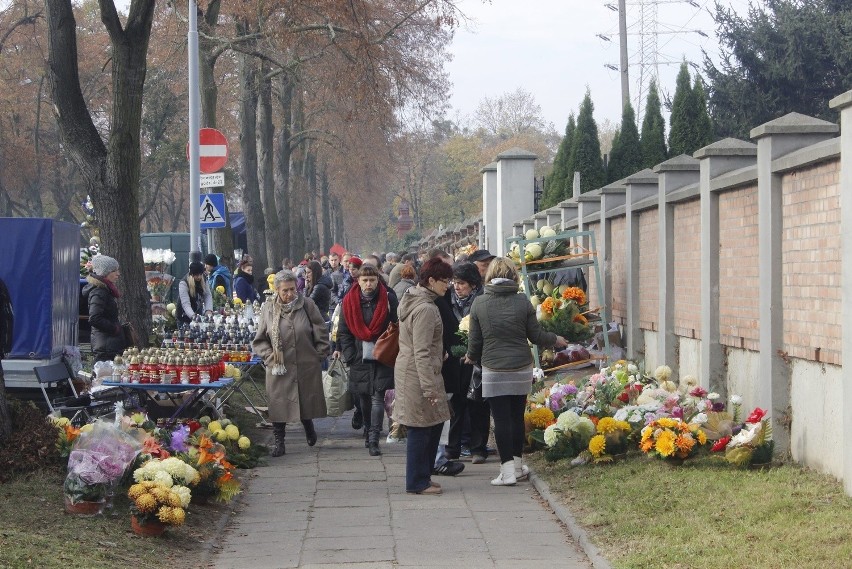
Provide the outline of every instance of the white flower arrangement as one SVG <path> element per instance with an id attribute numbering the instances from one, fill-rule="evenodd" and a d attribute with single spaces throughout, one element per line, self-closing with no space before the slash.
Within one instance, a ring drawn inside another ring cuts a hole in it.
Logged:
<path id="1" fill-rule="evenodd" d="M 142 250 L 144 263 L 160 264 L 171 265 L 176 259 L 174 252 L 169 249 L 155 249 L 143 248 Z"/>
<path id="2" fill-rule="evenodd" d="M 158 482 L 170 488 L 175 485 L 186 486 L 194 484 L 200 479 L 200 475 L 196 469 L 190 465 L 175 457 L 170 457 L 166 459 L 151 459 L 135 470 L 133 475 L 136 482 L 147 480 Z"/>

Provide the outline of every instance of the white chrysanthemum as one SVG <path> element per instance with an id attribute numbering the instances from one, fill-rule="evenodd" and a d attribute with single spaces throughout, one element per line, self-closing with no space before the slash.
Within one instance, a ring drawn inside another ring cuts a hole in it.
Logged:
<path id="1" fill-rule="evenodd" d="M 183 477 L 184 469 L 186 463 L 175 457 L 170 457 L 162 461 L 161 466 L 162 469 L 173 477 L 177 477 L 179 478 Z"/>
<path id="2" fill-rule="evenodd" d="M 190 489 L 185 486 L 174 485 L 171 490 L 177 494 L 180 498 L 181 502 L 181 506 L 184 508 L 188 507 L 191 500 L 191 493 Z"/>
<path id="3" fill-rule="evenodd" d="M 153 479 L 156 483 L 161 484 L 167 488 L 171 488 L 174 484 L 172 477 L 168 472 L 162 470 L 154 473 Z"/>
<path id="4" fill-rule="evenodd" d="M 552 424 L 547 427 L 544 431 L 543 438 L 548 447 L 553 447 L 557 443 L 559 435 L 556 424 Z"/>
<path id="5" fill-rule="evenodd" d="M 200 478 L 200 474 L 195 468 L 188 464 L 185 464 L 183 478 L 186 484 L 193 484 L 197 482 Z"/>
<path id="6" fill-rule="evenodd" d="M 565 432 L 570 432 L 574 430 L 581 419 L 578 414 L 572 411 L 567 411 L 560 414 L 556 424 L 559 429 Z"/>
<path id="7" fill-rule="evenodd" d="M 469 333 L 470 327 L 470 315 L 465 315 L 459 323 L 459 330 L 466 333 Z"/>
<path id="8" fill-rule="evenodd" d="M 715 401 L 720 398 L 719 394 L 715 392 L 711 392 L 707 394 L 707 399 L 711 401 Z"/>
<path id="9" fill-rule="evenodd" d="M 672 370 L 669 366 L 665 365 L 661 365 L 656 368 L 654 372 L 654 378 L 659 382 L 663 382 L 668 381 L 672 374 Z"/>
<path id="10" fill-rule="evenodd" d="M 627 370 L 629 374 L 634 374 L 638 373 L 639 369 L 638 368 L 635 364 L 631 363 L 630 362 L 627 366 Z"/>
<path id="11" fill-rule="evenodd" d="M 583 438 L 590 439 L 594 434 L 596 429 L 595 425 L 589 418 L 584 416 L 580 418 L 578 423 L 575 429 Z"/>
<path id="12" fill-rule="evenodd" d="M 695 424 L 700 426 L 704 425 L 707 421 L 708 417 L 705 413 L 701 412 L 703 413 L 698 413 L 695 417 L 694 416 L 690 422 L 690 423 Z"/>
<path id="13" fill-rule="evenodd" d="M 631 406 L 627 406 L 618 409 L 614 415 L 613 418 L 618 421 L 627 421 L 630 414 L 636 407 Z"/>
<path id="14" fill-rule="evenodd" d="M 607 375 L 608 374 L 610 370 L 609 367 L 604 367 L 600 369 L 600 374 L 605 375 Z"/>
<path id="15" fill-rule="evenodd" d="M 742 397 L 738 395 L 735 394 L 731 396 L 731 404 L 734 405 L 741 405 L 742 403 Z"/>
<path id="16" fill-rule="evenodd" d="M 694 388 L 699 386 L 699 383 L 696 377 L 692 375 L 687 375 L 681 379 L 680 384 L 680 390 L 685 394 L 690 392 Z"/>

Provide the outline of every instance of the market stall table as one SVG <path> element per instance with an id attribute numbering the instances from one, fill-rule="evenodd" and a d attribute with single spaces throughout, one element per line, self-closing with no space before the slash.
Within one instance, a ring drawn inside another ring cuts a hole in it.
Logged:
<path id="1" fill-rule="evenodd" d="M 104 381 L 102 385 L 118 387 L 123 390 L 128 396 L 134 393 L 139 395 L 140 403 L 147 402 L 158 407 L 162 408 L 152 393 L 165 394 L 176 406 L 174 411 L 166 422 L 166 426 L 173 426 L 186 410 L 191 410 L 196 403 L 200 401 L 205 394 L 210 391 L 216 391 L 230 387 L 233 382 L 232 378 L 223 378 L 217 381 L 197 384 L 188 384 L 184 383 L 176 384 L 130 383 Z M 177 405 L 175 394 L 184 394 L 181 403 Z"/>

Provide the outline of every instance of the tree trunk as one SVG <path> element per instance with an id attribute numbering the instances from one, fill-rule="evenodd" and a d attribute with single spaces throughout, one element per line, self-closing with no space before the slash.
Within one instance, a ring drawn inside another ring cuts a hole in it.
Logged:
<path id="1" fill-rule="evenodd" d="M 259 156 L 259 180 L 260 192 L 265 219 L 265 231 L 266 249 L 270 258 L 276 262 L 280 262 L 284 255 L 284 249 L 281 237 L 281 225 L 276 208 L 275 195 L 274 156 L 274 121 L 272 109 L 272 84 L 268 64 L 262 63 L 260 67 L 258 108 L 257 119 L 258 123 L 257 134 L 257 140 Z"/>
<path id="2" fill-rule="evenodd" d="M 321 248 L 323 252 L 328 253 L 333 243 L 332 230 L 332 223 L 330 207 L 329 184 L 327 167 L 324 163 L 321 170 L 320 187 L 320 195 L 322 222 L 322 230 Z"/>
<path id="3" fill-rule="evenodd" d="M 312 152 L 308 154 L 307 167 L 307 176 L 308 178 L 306 186 L 307 191 L 306 200 L 307 215 L 306 218 L 308 221 L 306 235 L 307 239 L 306 248 L 306 252 L 316 252 L 320 251 L 316 203 L 317 193 L 317 178 L 316 155 Z"/>
<path id="4" fill-rule="evenodd" d="M 48 33 L 48 66 L 47 73 L 57 119 L 66 151 L 79 168 L 85 180 L 98 215 L 103 253 L 115 257 L 121 266 L 123 277 L 119 286 L 123 293 L 118 306 L 121 318 L 132 323 L 145 343 L 151 326 L 149 299 L 145 281 L 141 247 L 138 196 L 141 161 L 140 150 L 140 134 L 143 91 L 146 73 L 146 60 L 155 4 L 155 0 L 132 0 L 123 28 L 112 0 L 99 0 L 102 20 L 109 33 L 111 44 L 112 108 L 110 130 L 106 145 L 101 138 L 93 122 L 82 93 L 79 80 L 75 22 L 70 0 L 46 0 Z"/>
<path id="5" fill-rule="evenodd" d="M 248 249 L 254 259 L 256 269 L 268 266 L 269 260 L 265 239 L 265 225 L 263 209 L 258 183 L 258 167 L 256 134 L 258 97 L 257 92 L 257 61 L 253 56 L 242 54 L 239 56 L 240 64 L 240 167 L 243 183 L 243 201 L 246 224 Z M 242 25 L 237 30 L 239 35 L 244 35 L 249 27 Z"/>
<path id="6" fill-rule="evenodd" d="M 290 179 L 291 157 L 290 139 L 292 132 L 292 108 L 294 89 L 294 83 L 287 73 L 282 73 L 278 94 L 278 101 L 281 112 L 281 128 L 278 137 L 275 202 L 281 227 L 281 233 L 280 237 L 284 242 L 283 247 L 284 255 L 280 258 L 272 260 L 275 268 L 279 267 L 284 257 L 294 258 L 292 226 L 290 219 Z"/>
<path id="7" fill-rule="evenodd" d="M 4 376 L 2 368 L 0 366 L 0 447 L 11 437 L 12 427 L 11 417 L 8 406 L 7 401 Z"/>

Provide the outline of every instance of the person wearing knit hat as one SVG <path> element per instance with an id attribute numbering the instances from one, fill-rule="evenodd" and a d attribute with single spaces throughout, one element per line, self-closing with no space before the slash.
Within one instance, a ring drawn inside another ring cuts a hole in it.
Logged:
<path id="1" fill-rule="evenodd" d="M 110 361 L 116 356 L 122 353 L 126 346 L 124 332 L 119 319 L 117 300 L 121 295 L 115 284 L 120 276 L 120 269 L 119 264 L 114 258 L 104 255 L 95 255 L 91 261 L 92 273 L 87 278 L 88 283 L 81 292 L 88 301 L 89 313 L 89 323 L 91 327 L 91 344 L 95 357 L 95 361 Z"/>
<path id="2" fill-rule="evenodd" d="M 204 264 L 208 275 L 207 282 L 211 291 L 215 291 L 218 286 L 224 287 L 224 294 L 226 298 L 230 299 L 232 295 L 232 276 L 228 268 L 220 264 L 216 255 L 211 253 L 204 257 Z"/>
<path id="3" fill-rule="evenodd" d="M 91 258 L 92 272 L 99 277 L 105 277 L 111 273 L 119 271 L 119 264 L 116 259 L 105 255 L 97 255 Z"/>
<path id="4" fill-rule="evenodd" d="M 213 307 L 212 294 L 204 277 L 205 266 L 199 262 L 191 262 L 188 273 L 180 282 L 178 286 L 178 295 L 179 301 L 176 305 L 175 317 L 179 323 L 188 323 L 193 321 L 196 315 L 212 312 Z"/>

